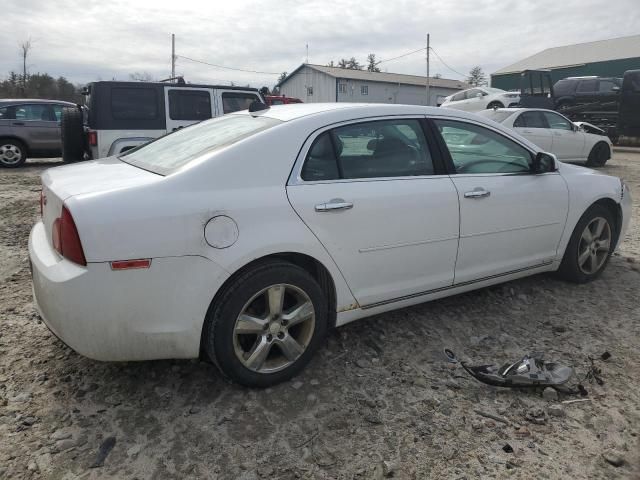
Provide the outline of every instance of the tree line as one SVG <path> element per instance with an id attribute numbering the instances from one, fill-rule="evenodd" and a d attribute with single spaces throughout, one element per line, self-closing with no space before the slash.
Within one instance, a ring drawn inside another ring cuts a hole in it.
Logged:
<path id="1" fill-rule="evenodd" d="M 82 87 L 75 85 L 62 76 L 55 78 L 46 73 L 21 74 L 11 71 L 8 75 L 6 79 L 0 82 L 0 98 L 36 98 L 60 100 L 81 103 L 84 97 L 80 93 Z"/>

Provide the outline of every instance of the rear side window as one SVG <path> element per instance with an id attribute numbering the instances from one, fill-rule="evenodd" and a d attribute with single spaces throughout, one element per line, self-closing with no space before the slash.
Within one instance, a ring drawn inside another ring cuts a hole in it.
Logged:
<path id="1" fill-rule="evenodd" d="M 226 92 L 222 93 L 223 113 L 231 113 L 236 111 L 247 110 L 253 101 L 259 100 L 257 96 L 253 94 L 237 92 Z"/>
<path id="2" fill-rule="evenodd" d="M 536 111 L 531 111 L 529 112 L 525 112 L 520 115 L 514 123 L 514 127 L 518 127 L 539 128 L 550 128 L 542 112 Z"/>
<path id="3" fill-rule="evenodd" d="M 559 80 L 554 86 L 554 94 L 557 96 L 561 95 L 565 95 L 573 93 L 573 89 L 575 86 L 576 82 L 571 80 Z"/>
<path id="4" fill-rule="evenodd" d="M 55 121 L 56 119 L 52 106 L 48 104 L 27 104 L 23 105 L 19 105 L 15 107 L 15 119 L 19 120 L 36 121 Z"/>
<path id="5" fill-rule="evenodd" d="M 161 175 L 167 175 L 180 168 L 199 157 L 209 154 L 217 149 L 231 145 L 255 134 L 281 123 L 281 121 L 266 117 L 255 117 L 248 115 L 229 115 L 207 120 L 176 131 L 128 152 L 120 156 L 120 160 Z"/>
<path id="6" fill-rule="evenodd" d="M 453 96 L 450 101 L 457 101 L 464 100 L 466 92 L 463 91 L 463 92 L 458 93 Z"/>
<path id="7" fill-rule="evenodd" d="M 597 80 L 593 79 L 594 80 L 583 80 L 579 82 L 578 86 L 576 91 L 580 93 L 588 93 L 597 91 Z"/>
<path id="8" fill-rule="evenodd" d="M 159 112 L 157 91 L 153 88 L 144 88 L 116 87 L 111 90 L 111 109 L 113 118 L 121 120 L 147 120 L 157 118 Z"/>
<path id="9" fill-rule="evenodd" d="M 210 93 L 206 91 L 186 90 L 177 90 L 173 89 L 168 91 L 169 107 L 169 114 L 171 119 L 176 120 L 204 120 L 212 117 L 211 108 L 211 97 Z"/>
<path id="10" fill-rule="evenodd" d="M 317 138 L 309 152 L 301 173 L 302 180 L 308 181 L 414 176 L 432 175 L 434 171 L 432 159 L 419 120 L 400 119 L 359 123 L 337 128 L 324 133 Z"/>

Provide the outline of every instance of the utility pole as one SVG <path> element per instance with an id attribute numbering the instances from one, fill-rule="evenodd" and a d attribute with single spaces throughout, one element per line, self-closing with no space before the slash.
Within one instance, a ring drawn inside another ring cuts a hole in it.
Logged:
<path id="1" fill-rule="evenodd" d="M 430 35 L 428 32 L 427 36 L 426 59 L 426 76 L 427 74 L 426 83 L 426 103 L 428 107 L 430 104 L 430 77 L 429 79 L 430 71 Z"/>
<path id="2" fill-rule="evenodd" d="M 176 58 L 175 53 L 175 34 L 171 34 L 172 43 L 172 47 L 171 64 L 171 82 L 175 82 L 175 62 Z"/>

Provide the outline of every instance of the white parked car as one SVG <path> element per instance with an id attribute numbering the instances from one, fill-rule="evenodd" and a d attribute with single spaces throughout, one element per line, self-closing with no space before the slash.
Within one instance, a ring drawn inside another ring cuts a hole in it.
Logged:
<path id="1" fill-rule="evenodd" d="M 287 379 L 301 370 L 321 344 L 328 329 L 368 316 L 542 272 L 558 271 L 567 279 L 583 283 L 599 276 L 624 233 L 630 218 L 631 196 L 620 179 L 561 162 L 509 129 L 472 114 L 451 110 L 407 105 L 299 104 L 230 114 L 181 129 L 121 156 L 49 169 L 42 175 L 42 219 L 34 226 L 29 241 L 35 302 L 46 325 L 64 342 L 83 355 L 104 361 L 208 357 L 232 380 L 248 386 L 267 386 Z"/>
<path id="2" fill-rule="evenodd" d="M 586 129 L 589 124 L 582 128 L 557 112 L 551 110 L 519 108 L 515 109 L 502 109 L 485 111 L 477 113 L 512 129 L 535 144 L 543 150 L 554 154 L 559 161 L 584 162 L 590 167 L 601 167 L 611 158 L 612 144 L 608 136 L 592 133 L 588 133 Z"/>
<path id="3" fill-rule="evenodd" d="M 440 106 L 442 107 L 467 111 L 477 112 L 488 109 L 511 107 L 516 106 L 520 100 L 520 96 L 518 92 L 508 92 L 500 89 L 488 87 L 475 87 L 475 88 L 464 90 L 445 98 L 444 102 Z"/>

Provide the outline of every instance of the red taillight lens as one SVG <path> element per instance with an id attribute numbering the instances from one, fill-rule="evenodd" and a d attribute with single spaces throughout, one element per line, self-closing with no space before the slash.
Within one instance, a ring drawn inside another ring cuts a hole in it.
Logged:
<path id="1" fill-rule="evenodd" d="M 78 233 L 74 220 L 66 206 L 63 206 L 61 217 L 55 219 L 52 226 L 52 241 L 54 249 L 64 257 L 71 261 L 81 265 L 86 265 L 86 261 Z"/>
<path id="2" fill-rule="evenodd" d="M 88 142 L 90 146 L 96 146 L 97 144 L 97 132 L 95 131 L 89 131 L 87 132 Z"/>

